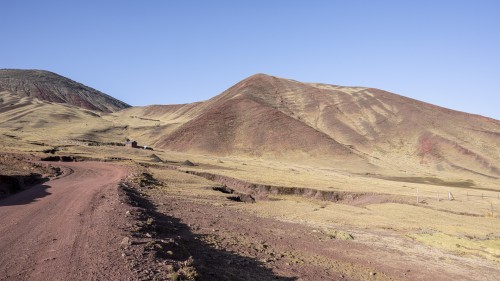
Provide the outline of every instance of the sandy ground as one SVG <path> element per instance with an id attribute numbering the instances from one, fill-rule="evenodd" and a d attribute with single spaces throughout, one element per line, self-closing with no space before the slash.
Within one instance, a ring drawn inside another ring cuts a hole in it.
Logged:
<path id="1" fill-rule="evenodd" d="M 129 280 L 132 275 L 120 260 L 119 244 L 121 239 L 119 225 L 123 222 L 114 214 L 121 207 L 118 199 L 117 182 L 128 173 L 124 166 L 101 163 L 84 162 L 86 163 L 61 163 L 57 165 L 69 168 L 70 173 L 62 177 L 31 188 L 8 198 L 0 202 L 0 280 Z"/>

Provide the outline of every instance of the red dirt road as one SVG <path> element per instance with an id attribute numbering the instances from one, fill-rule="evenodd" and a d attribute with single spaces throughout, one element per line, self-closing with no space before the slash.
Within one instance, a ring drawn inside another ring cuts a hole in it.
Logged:
<path id="1" fill-rule="evenodd" d="M 128 280 L 131 275 L 120 255 L 119 247 L 121 238 L 119 226 L 123 219 L 115 214 L 122 208 L 118 199 L 117 184 L 119 180 L 127 175 L 127 169 L 121 166 L 103 163 L 80 162 L 82 163 L 58 163 L 58 166 L 67 167 L 73 171 L 68 175 L 39 185 L 0 201 L 0 280 Z"/>

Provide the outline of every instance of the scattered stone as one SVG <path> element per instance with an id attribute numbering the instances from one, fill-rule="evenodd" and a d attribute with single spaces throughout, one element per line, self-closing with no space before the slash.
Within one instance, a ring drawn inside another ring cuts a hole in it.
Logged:
<path id="1" fill-rule="evenodd" d="M 124 246 L 128 246 L 132 244 L 131 243 L 130 238 L 126 237 L 124 237 L 121 242 L 120 244 Z"/>
<path id="2" fill-rule="evenodd" d="M 255 201 L 254 197 L 248 194 L 239 194 L 239 196 L 238 196 L 240 201 L 242 202 L 249 203 L 255 203 Z"/>

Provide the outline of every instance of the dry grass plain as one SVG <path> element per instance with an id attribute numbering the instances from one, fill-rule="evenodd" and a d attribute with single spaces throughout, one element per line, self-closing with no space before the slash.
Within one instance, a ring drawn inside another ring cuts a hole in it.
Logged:
<path id="1" fill-rule="evenodd" d="M 366 193 L 370 195 L 388 194 L 391 202 L 370 202 L 358 204 L 336 203 L 298 196 L 282 195 L 271 195 L 268 200 L 259 201 L 255 204 L 244 204 L 241 208 L 266 217 L 271 217 L 282 220 L 298 222 L 324 227 L 384 231 L 399 235 L 403 239 L 413 239 L 430 246 L 460 255 L 478 256 L 500 263 L 500 200 L 498 196 L 500 190 L 494 191 L 494 184 L 487 185 L 490 190 L 479 190 L 472 188 L 441 186 L 432 184 L 400 182 L 361 175 L 355 175 L 320 167 L 306 166 L 253 159 L 214 159 L 208 156 L 174 154 L 170 157 L 180 162 L 183 158 L 202 164 L 198 167 L 180 168 L 187 170 L 207 171 L 232 177 L 255 183 L 295 187 L 307 187 L 315 189 Z M 452 194 L 454 200 L 448 200 L 448 191 Z M 419 193 L 419 204 L 416 195 L 417 189 Z"/>

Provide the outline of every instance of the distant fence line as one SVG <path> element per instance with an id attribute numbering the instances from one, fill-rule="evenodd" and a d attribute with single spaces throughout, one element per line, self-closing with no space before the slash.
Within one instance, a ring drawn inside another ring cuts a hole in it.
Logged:
<path id="1" fill-rule="evenodd" d="M 488 198 L 495 198 L 500 200 L 500 193 L 496 196 L 498 197 L 492 196 L 488 196 L 483 194 L 479 195 L 476 195 L 467 193 L 467 198 L 472 197 L 479 197 L 483 199 Z"/>
<path id="2" fill-rule="evenodd" d="M 441 199 L 453 200 L 456 199 L 466 200 L 489 199 L 495 199 L 500 200 L 500 191 L 496 196 L 487 193 L 487 194 L 475 192 L 453 192 L 449 191 L 445 192 L 441 191 L 442 192 L 434 191 L 422 191 L 418 189 L 415 190 L 416 194 L 422 197 L 438 197 Z"/>
<path id="3" fill-rule="evenodd" d="M 485 191 L 485 192 L 474 190 L 452 191 L 454 192 L 448 191 L 434 191 L 422 190 L 418 188 L 412 187 L 406 187 L 402 188 L 392 188 L 391 190 L 401 191 L 408 194 L 418 194 L 422 197 L 435 197 L 440 196 L 440 199 L 448 199 L 448 193 L 451 193 L 452 197 L 451 199 L 457 199 L 474 200 L 474 198 L 485 199 L 495 199 L 500 200 L 500 191 Z"/>
<path id="4" fill-rule="evenodd" d="M 497 217 L 500 213 L 500 192 L 489 192 L 485 195 L 484 193 L 469 191 L 463 192 L 440 191 L 442 192 L 434 191 L 421 191 L 417 188 L 414 190 L 416 198 L 416 202 L 419 203 L 429 202 L 429 200 L 446 201 L 460 201 L 458 202 L 470 201 L 479 203 L 483 206 L 475 207 L 473 208 L 477 211 L 485 212 L 483 213 L 488 216 Z M 496 196 L 492 194 L 492 193 L 496 193 Z"/>

